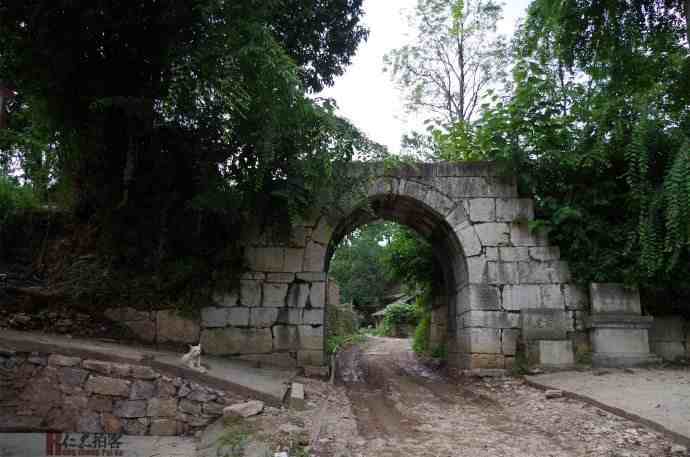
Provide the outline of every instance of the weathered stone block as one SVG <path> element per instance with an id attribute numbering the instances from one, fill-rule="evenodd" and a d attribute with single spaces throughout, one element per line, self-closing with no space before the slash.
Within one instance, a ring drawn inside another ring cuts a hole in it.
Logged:
<path id="1" fill-rule="evenodd" d="M 482 252 L 482 244 L 475 230 L 474 226 L 466 226 L 456 232 L 457 235 L 462 247 L 464 255 L 467 257 L 479 256 Z"/>
<path id="2" fill-rule="evenodd" d="M 137 400 L 122 400 L 120 401 L 116 401 L 114 406 L 113 413 L 116 416 L 122 418 L 138 418 L 146 416 L 147 405 L 147 401 Z"/>
<path id="3" fill-rule="evenodd" d="M 503 199 L 500 198 L 496 200 L 496 221 L 511 222 L 521 220 L 529 221 L 534 219 L 534 203 L 532 199 L 517 199 L 519 198 Z"/>
<path id="4" fill-rule="evenodd" d="M 540 287 L 536 285 L 507 285 L 503 287 L 502 300 L 502 305 L 505 310 L 518 311 L 527 308 L 539 308 L 541 305 Z"/>
<path id="5" fill-rule="evenodd" d="M 181 412 L 194 415 L 199 415 L 201 412 L 201 403 L 193 401 L 186 399 L 181 399 L 178 405 L 178 408 Z"/>
<path id="6" fill-rule="evenodd" d="M 153 397 L 155 392 L 155 387 L 154 383 L 146 381 L 141 380 L 137 380 L 132 383 L 130 393 L 129 400 L 138 400 L 145 399 L 147 400 Z"/>
<path id="7" fill-rule="evenodd" d="M 462 352 L 469 353 L 482 353 L 499 354 L 501 350 L 500 330 L 488 328 L 467 328 L 458 330 L 458 338 L 460 346 Z"/>
<path id="8" fill-rule="evenodd" d="M 307 301 L 309 297 L 310 293 L 310 285 L 307 283 L 294 283 L 289 286 L 287 298 L 287 306 L 291 308 L 302 308 L 306 307 Z"/>
<path id="9" fill-rule="evenodd" d="M 286 305 L 286 299 L 288 291 L 288 284 L 280 283 L 265 283 L 263 286 L 263 307 L 282 307 Z"/>
<path id="10" fill-rule="evenodd" d="M 209 329 L 201 332 L 201 343 L 206 353 L 213 355 L 224 355 L 260 353 L 269 353 L 272 349 L 272 339 L 271 330 L 267 328 L 263 329 L 248 329 L 231 327 L 223 329 Z"/>
<path id="11" fill-rule="evenodd" d="M 111 412 L 113 407 L 113 401 L 111 398 L 97 395 L 93 395 L 88 399 L 87 408 L 90 410 L 101 412 Z"/>
<path id="12" fill-rule="evenodd" d="M 175 310 L 163 310 L 157 312 L 157 336 L 159 342 L 164 342 L 195 343 L 199 337 L 199 323 L 191 319 L 185 318 L 178 315 Z"/>
<path id="13" fill-rule="evenodd" d="M 589 306 L 589 298 L 586 289 L 574 284 L 565 284 L 564 287 L 566 307 L 567 309 L 578 310 L 586 310 Z"/>
<path id="14" fill-rule="evenodd" d="M 76 387 L 80 387 L 84 382 L 89 374 L 88 371 L 76 368 L 68 367 L 62 367 L 59 371 L 59 377 L 60 383 L 67 386 Z"/>
<path id="15" fill-rule="evenodd" d="M 545 308 L 558 309 L 565 309 L 565 297 L 560 284 L 549 284 L 540 286 L 541 303 L 541 307 Z"/>
<path id="16" fill-rule="evenodd" d="M 109 413 L 103 413 L 101 417 L 101 422 L 103 429 L 104 433 L 121 433 L 123 429 L 123 425 L 121 420 L 117 417 Z"/>
<path id="17" fill-rule="evenodd" d="M 266 277 L 266 282 L 273 283 L 290 283 L 294 281 L 295 277 L 295 273 L 268 273 Z"/>
<path id="18" fill-rule="evenodd" d="M 547 367 L 568 367 L 574 365 L 574 354 L 572 340 L 563 340 L 559 341 L 537 341 L 539 358 L 538 364 Z"/>
<path id="19" fill-rule="evenodd" d="M 324 351 L 322 350 L 299 350 L 297 353 L 297 360 L 299 366 L 320 366 L 325 364 Z"/>
<path id="20" fill-rule="evenodd" d="M 102 395 L 128 397 L 129 394 L 130 381 L 120 379 L 101 376 L 91 376 L 88 380 L 85 386 L 86 391 Z"/>
<path id="21" fill-rule="evenodd" d="M 326 251 L 326 246 L 313 242 L 309 242 L 304 252 L 304 259 L 303 270 L 306 272 L 320 272 L 324 271 Z"/>
<path id="22" fill-rule="evenodd" d="M 303 282 L 325 282 L 327 279 L 327 274 L 322 272 L 301 272 L 296 275 L 297 279 Z"/>
<path id="23" fill-rule="evenodd" d="M 469 215 L 470 220 L 474 222 L 491 222 L 496 221 L 496 206 L 495 199 L 491 198 L 468 199 Z"/>
<path id="24" fill-rule="evenodd" d="M 631 328 L 595 328 L 591 330 L 591 336 L 593 351 L 597 353 L 630 354 L 641 354 L 648 355 L 650 351 L 647 329 Z"/>
<path id="25" fill-rule="evenodd" d="M 534 260 L 539 261 L 551 261 L 560 259 L 560 248 L 554 246 L 552 247 L 533 247 L 529 248 L 529 257 Z"/>
<path id="26" fill-rule="evenodd" d="M 466 259 L 467 265 L 467 270 L 468 282 L 472 284 L 481 284 L 486 282 L 488 273 L 487 261 L 481 257 L 470 257 Z"/>
<path id="27" fill-rule="evenodd" d="M 319 350 L 324 348 L 324 339 L 323 326 L 316 327 L 309 325 L 301 325 L 297 327 L 298 329 L 298 333 L 300 348 L 307 350 Z"/>
<path id="28" fill-rule="evenodd" d="M 508 224 L 502 223 L 482 223 L 473 225 L 483 246 L 502 246 L 510 244 L 510 229 Z"/>
<path id="29" fill-rule="evenodd" d="M 309 295 L 309 305 L 313 308 L 324 308 L 326 299 L 326 282 L 315 282 L 311 284 Z"/>
<path id="30" fill-rule="evenodd" d="M 448 215 L 456 206 L 456 204 L 454 200 L 439 192 L 431 188 L 426 194 L 422 201 L 440 215 L 444 217 Z"/>
<path id="31" fill-rule="evenodd" d="M 305 250 L 301 248 L 300 249 L 292 248 L 287 248 L 285 254 L 285 265 L 284 270 L 287 272 L 296 273 L 302 271 L 304 267 L 303 266 L 304 258 L 305 254 Z"/>
<path id="32" fill-rule="evenodd" d="M 285 256 L 285 249 L 281 247 L 253 247 L 247 249 L 246 255 L 249 266 L 251 270 L 263 272 L 280 272 L 284 270 Z"/>
<path id="33" fill-rule="evenodd" d="M 259 328 L 270 327 L 275 324 L 278 318 L 279 310 L 276 308 L 254 308 L 251 310 L 250 325 L 253 327 Z"/>
<path id="34" fill-rule="evenodd" d="M 498 311 L 480 311 L 472 310 L 463 314 L 458 317 L 458 322 L 459 328 L 477 327 L 497 329 L 510 328 L 517 328 L 519 325 L 519 314 L 510 314 L 506 312 Z"/>
<path id="35" fill-rule="evenodd" d="M 570 271 L 566 262 L 560 261 L 550 261 L 548 262 L 518 262 L 519 282 L 523 284 L 565 283 L 571 280 Z"/>
<path id="36" fill-rule="evenodd" d="M 277 325 L 273 327 L 273 333 L 274 337 L 273 342 L 275 350 L 294 350 L 299 348 L 299 340 L 297 332 L 297 327 L 293 326 Z"/>
<path id="37" fill-rule="evenodd" d="M 212 300 L 215 304 L 222 307 L 233 307 L 238 305 L 239 301 L 239 290 L 217 290 L 213 292 Z"/>
<path id="38" fill-rule="evenodd" d="M 523 309 L 521 313 L 521 320 L 520 324 L 522 331 L 522 335 L 525 340 L 564 340 L 567 336 L 567 332 L 572 330 L 572 324 L 570 315 L 565 310 L 549 309 Z"/>
<path id="39" fill-rule="evenodd" d="M 262 300 L 262 284 L 260 281 L 252 280 L 240 280 L 240 304 L 247 307 L 252 307 L 261 306 Z"/>
<path id="40" fill-rule="evenodd" d="M 312 231 L 310 239 L 323 245 L 328 245 L 330 241 L 333 231 L 333 229 L 324 217 L 322 217 L 317 225 Z"/>
<path id="41" fill-rule="evenodd" d="M 149 434 L 155 436 L 173 436 L 177 434 L 179 429 L 177 421 L 172 419 L 153 419 L 150 424 Z"/>
<path id="42" fill-rule="evenodd" d="M 117 322 L 132 321 L 141 321 L 150 320 L 150 313 L 147 311 L 141 311 L 134 308 L 128 307 L 120 307 L 116 308 L 112 308 L 105 310 L 104 315 L 109 319 Z"/>
<path id="43" fill-rule="evenodd" d="M 500 301 L 499 297 L 500 291 L 498 287 L 484 284 L 469 284 L 458 294 L 457 311 L 460 314 L 470 310 L 500 310 Z"/>
<path id="44" fill-rule="evenodd" d="M 597 313 L 610 314 L 640 314 L 641 310 L 639 292 L 637 288 L 625 288 L 622 284 L 608 283 L 590 283 L 590 295 L 593 314 Z"/>
<path id="45" fill-rule="evenodd" d="M 505 355 L 516 355 L 517 343 L 519 336 L 520 331 L 516 329 L 503 329 L 501 335 L 501 343 L 502 353 Z"/>
<path id="46" fill-rule="evenodd" d="M 158 378 L 159 374 L 149 366 L 137 365 L 131 365 L 130 369 L 132 377 L 139 379 L 145 379 L 150 380 Z"/>
<path id="47" fill-rule="evenodd" d="M 512 246 L 544 246 L 548 245 L 548 240 L 546 234 L 540 231 L 531 232 L 527 223 L 525 222 L 514 222 L 510 224 L 510 238 Z"/>
<path id="48" fill-rule="evenodd" d="M 649 332 L 649 340 L 655 342 L 664 341 L 671 342 L 673 341 L 684 342 L 685 338 L 685 321 L 682 316 L 666 316 L 662 317 L 655 317 Z"/>
<path id="49" fill-rule="evenodd" d="M 322 308 L 318 309 L 314 308 L 314 309 L 303 309 L 302 323 L 306 325 L 319 325 L 319 326 L 324 324 L 324 309 Z"/>
<path id="50" fill-rule="evenodd" d="M 244 327 L 249 325 L 250 308 L 244 307 L 237 307 L 235 308 L 229 308 L 226 317 L 226 325 L 238 327 Z"/>
<path id="51" fill-rule="evenodd" d="M 491 284 L 501 285 L 512 284 L 517 284 L 519 281 L 519 263 L 513 262 L 487 262 L 487 281 Z"/>
<path id="52" fill-rule="evenodd" d="M 82 433 L 102 433 L 103 429 L 101 425 L 100 415 L 96 413 L 84 411 L 80 411 L 77 423 L 77 429 Z"/>
<path id="53" fill-rule="evenodd" d="M 527 247 L 498 247 L 498 256 L 497 260 L 505 262 L 510 262 L 525 261 L 529 260 L 529 252 Z"/>
<path id="54" fill-rule="evenodd" d="M 151 398 L 147 404 L 147 416 L 165 418 L 170 418 L 175 417 L 177 410 L 177 398 L 168 398 L 164 399 L 158 398 Z"/>
<path id="55" fill-rule="evenodd" d="M 239 356 L 240 359 L 255 363 L 257 367 L 271 366 L 285 368 L 297 368 L 297 361 L 295 356 L 292 355 L 295 353 L 285 352 L 279 352 L 281 353 L 261 354 L 252 354 Z M 298 349 L 297 345 L 290 349 L 294 350 Z"/>
<path id="56" fill-rule="evenodd" d="M 202 326 L 208 328 L 213 328 L 224 327 L 228 325 L 229 317 L 229 312 L 232 308 L 223 308 L 207 307 L 201 309 Z"/>
<path id="57" fill-rule="evenodd" d="M 468 224 L 468 216 L 466 211 L 463 205 L 458 204 L 453 211 L 446 216 L 446 220 L 451 227 L 455 229 L 464 224 Z"/>
<path id="58" fill-rule="evenodd" d="M 503 370 L 505 367 L 505 356 L 501 354 L 465 354 L 463 357 L 464 361 L 462 363 L 463 367 L 470 370 L 479 370 L 481 373 L 484 370 Z"/>

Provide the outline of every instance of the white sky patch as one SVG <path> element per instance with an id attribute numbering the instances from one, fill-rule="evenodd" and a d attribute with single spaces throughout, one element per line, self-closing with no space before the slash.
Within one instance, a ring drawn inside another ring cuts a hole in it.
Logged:
<path id="1" fill-rule="evenodd" d="M 347 68 L 345 74 L 337 79 L 334 86 L 317 95 L 335 99 L 339 107 L 338 114 L 348 119 L 373 140 L 387 146 L 391 152 L 396 153 L 400 150 L 400 142 L 402 135 L 411 131 L 423 129 L 422 119 L 405 113 L 402 94 L 397 90 L 388 73 L 383 72 L 383 58 L 386 53 L 407 43 L 414 37 L 414 31 L 408 27 L 406 16 L 413 10 L 417 0 L 364 0 L 365 15 L 363 20 L 370 30 L 370 35 L 368 41 L 360 45 L 351 65 Z M 510 37 L 513 33 L 517 23 L 524 15 L 531 0 L 511 0 L 504 5 L 504 19 L 499 25 L 499 32 Z"/>

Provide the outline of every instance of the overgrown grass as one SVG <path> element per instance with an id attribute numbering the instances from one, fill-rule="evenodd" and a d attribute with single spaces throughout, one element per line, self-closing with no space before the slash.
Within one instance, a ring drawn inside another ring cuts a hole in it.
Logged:
<path id="1" fill-rule="evenodd" d="M 353 344 L 358 344 L 363 342 L 367 339 L 368 335 L 365 330 L 361 329 L 354 333 L 345 335 L 333 335 L 327 338 L 327 352 L 330 354 L 334 354 L 344 348 Z"/>
<path id="2" fill-rule="evenodd" d="M 412 347 L 416 354 L 425 354 L 429 352 L 430 340 L 431 318 L 431 313 L 426 310 L 416 327 L 413 338 Z"/>

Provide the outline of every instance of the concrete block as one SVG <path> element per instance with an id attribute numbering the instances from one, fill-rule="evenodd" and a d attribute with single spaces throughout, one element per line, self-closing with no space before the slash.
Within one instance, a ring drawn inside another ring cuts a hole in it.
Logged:
<path id="1" fill-rule="evenodd" d="M 529 257 L 534 260 L 539 261 L 547 261 L 560 260 L 560 248 L 553 246 L 545 246 L 541 247 L 529 247 Z"/>
<path id="2" fill-rule="evenodd" d="M 240 303 L 244 306 L 252 307 L 261 306 L 262 300 L 262 284 L 260 281 L 252 280 L 240 280 Z"/>
<path id="3" fill-rule="evenodd" d="M 483 246 L 505 246 L 510 244 L 510 228 L 508 224 L 502 223 L 480 223 L 474 225 L 476 231 Z"/>
<path id="4" fill-rule="evenodd" d="M 571 316 L 565 310 L 549 309 L 541 309 L 523 309 L 521 313 L 521 320 L 520 324 L 523 338 L 528 341 L 539 340 L 557 340 L 566 339 L 568 331 L 572 331 L 572 325 Z"/>
<path id="5" fill-rule="evenodd" d="M 590 283 L 590 296 L 593 314 L 601 313 L 602 314 L 641 314 L 639 290 L 636 288 L 625 288 L 622 284 L 612 283 Z"/>
<path id="6" fill-rule="evenodd" d="M 589 305 L 589 297 L 586 289 L 582 287 L 575 284 L 565 284 L 564 287 L 566 307 L 567 309 L 576 310 L 584 310 L 588 309 Z"/>
<path id="7" fill-rule="evenodd" d="M 503 287 L 502 296 L 502 307 L 507 310 L 516 311 L 528 308 L 541 308 L 541 295 L 539 286 L 535 285 L 507 285 Z"/>
<path id="8" fill-rule="evenodd" d="M 519 337 L 520 331 L 516 329 L 503 329 L 501 335 L 501 341 L 502 353 L 505 355 L 516 355 L 517 343 Z"/>
<path id="9" fill-rule="evenodd" d="M 288 284 L 282 283 L 263 283 L 263 294 L 262 307 L 282 307 L 286 305 L 286 300 L 288 292 Z"/>
<path id="10" fill-rule="evenodd" d="M 566 262 L 562 261 L 536 262 L 518 262 L 519 278 L 519 283 L 524 284 L 566 283 L 570 281 L 571 277 L 569 268 Z"/>
<path id="11" fill-rule="evenodd" d="M 496 206 L 495 199 L 491 198 L 477 198 L 467 200 L 469 211 L 469 217 L 472 222 L 492 222 L 496 221 Z"/>
<path id="12" fill-rule="evenodd" d="M 456 232 L 456 234 L 462 246 L 463 252 L 466 257 L 471 257 L 480 255 L 482 251 L 482 245 L 480 240 L 473 226 L 467 226 Z"/>
<path id="13" fill-rule="evenodd" d="M 539 286 L 540 290 L 541 302 L 541 307 L 545 308 L 556 309 L 565 309 L 565 297 L 562 289 L 560 284 L 551 284 L 547 285 L 543 285 Z"/>
<path id="14" fill-rule="evenodd" d="M 259 328 L 270 327 L 275 324 L 278 318 L 279 310 L 276 308 L 252 308 L 250 315 L 250 324 L 252 327 Z"/>
<path id="15" fill-rule="evenodd" d="M 532 199 L 517 199 L 519 198 L 503 199 L 500 198 L 496 200 L 496 221 L 510 222 L 522 220 L 528 221 L 534 219 L 534 203 Z"/>
<path id="16" fill-rule="evenodd" d="M 539 364 L 546 367 L 569 367 L 574 365 L 574 354 L 572 340 L 562 340 L 560 341 L 538 341 Z"/>

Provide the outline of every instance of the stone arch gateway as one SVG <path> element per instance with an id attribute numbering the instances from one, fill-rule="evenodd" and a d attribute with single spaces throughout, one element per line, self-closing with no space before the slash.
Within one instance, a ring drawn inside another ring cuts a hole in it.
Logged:
<path id="1" fill-rule="evenodd" d="M 237 290 L 215 292 L 213 306 L 202 309 L 201 341 L 205 351 L 212 354 L 237 356 L 254 361 L 290 366 L 323 366 L 326 362 L 324 347 L 324 323 L 327 310 L 326 273 L 333 250 L 341 238 L 355 228 L 378 218 L 392 220 L 411 227 L 432 242 L 436 259 L 442 268 L 444 287 L 435 303 L 432 322 L 446 333 L 450 366 L 459 370 L 509 369 L 513 364 L 519 337 L 528 331 L 530 340 L 549 341 L 572 352 L 572 341 L 584 332 L 583 311 L 587 306 L 587 293 L 571 283 L 567 264 L 560 259 L 559 249 L 548 245 L 546 237 L 529 232 L 528 222 L 534 218 L 533 200 L 518 197 L 515 179 L 503 176 L 493 163 L 435 163 L 402 166 L 394 170 L 387 170 L 379 164 L 366 165 L 374 171 L 367 187 L 368 209 L 360 205 L 328 215 L 320 214 L 293 229 L 289 240 L 276 240 L 269 230 L 248 230 L 242 236 L 248 270 L 240 279 Z"/>

